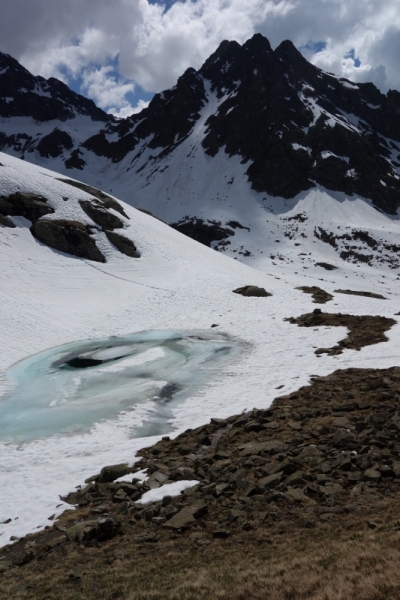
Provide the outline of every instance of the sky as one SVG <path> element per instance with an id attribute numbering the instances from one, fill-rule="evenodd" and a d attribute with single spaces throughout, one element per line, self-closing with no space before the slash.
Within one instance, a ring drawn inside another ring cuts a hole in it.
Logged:
<path id="1" fill-rule="evenodd" d="M 198 69 L 224 38 L 243 43 L 257 31 L 266 36 L 274 49 L 283 39 L 290 39 L 306 58 L 321 68 L 357 82 L 372 81 L 383 91 L 400 88 L 400 70 L 397 65 L 400 54 L 400 0 L 169 0 L 162 2 L 154 0 L 18 0 L 0 0 L 0 51 L 10 54 L 36 75 L 59 78 L 76 91 L 91 98 L 103 109 L 122 118 L 145 107 L 155 93 L 173 86 L 180 75 L 190 66 Z"/>

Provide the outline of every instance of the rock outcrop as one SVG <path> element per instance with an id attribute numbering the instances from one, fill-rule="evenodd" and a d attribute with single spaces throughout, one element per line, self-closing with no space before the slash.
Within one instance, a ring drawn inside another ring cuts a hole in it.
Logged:
<path id="1" fill-rule="evenodd" d="M 37 221 L 32 225 L 31 230 L 32 235 L 41 242 L 54 249 L 82 258 L 104 263 L 106 259 L 97 247 L 94 241 L 90 236 L 84 224 L 77 221 L 60 219 L 56 220 L 41 220 Z"/>

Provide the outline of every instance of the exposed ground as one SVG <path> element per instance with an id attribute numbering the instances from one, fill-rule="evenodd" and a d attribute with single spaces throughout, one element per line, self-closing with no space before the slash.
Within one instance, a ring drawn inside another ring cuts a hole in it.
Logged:
<path id="1" fill-rule="evenodd" d="M 292 317 L 285 319 L 291 323 L 299 325 L 300 327 L 341 326 L 348 328 L 349 332 L 348 336 L 342 340 L 340 340 L 336 346 L 329 348 L 320 348 L 315 351 L 316 355 L 325 353 L 331 355 L 337 355 L 342 353 L 344 349 L 351 349 L 360 350 L 362 347 L 388 341 L 384 332 L 390 329 L 398 321 L 380 316 L 361 315 L 361 316 L 337 313 L 324 313 L 320 309 L 316 309 L 311 313 L 306 313 L 296 318 Z"/>
<path id="2" fill-rule="evenodd" d="M 333 296 L 321 288 L 317 286 L 303 286 L 296 288 L 306 293 L 310 294 L 313 298 L 313 302 L 316 303 L 323 304 L 333 299 Z"/>
<path id="3" fill-rule="evenodd" d="M 311 384 L 292 394 L 277 398 L 270 410 L 257 410 L 210 423 L 194 431 L 189 430 L 174 440 L 165 439 L 141 452 L 140 468 L 148 468 L 149 484 L 103 483 L 94 482 L 69 500 L 80 503 L 75 511 L 65 513 L 54 528 L 28 537 L 1 551 L 0 598 L 79 599 L 91 600 L 204 599 L 208 598 L 294 600 L 397 599 L 400 594 L 400 510 L 400 367 L 382 370 L 350 369 L 313 379 Z M 177 497 L 141 507 L 134 502 L 151 484 L 194 478 L 201 483 Z"/>

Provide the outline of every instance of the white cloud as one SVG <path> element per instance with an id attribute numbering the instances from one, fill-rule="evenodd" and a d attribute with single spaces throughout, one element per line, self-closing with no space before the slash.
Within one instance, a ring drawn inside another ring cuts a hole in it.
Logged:
<path id="1" fill-rule="evenodd" d="M 126 94 L 134 92 L 135 86 L 133 82 L 125 82 L 120 78 L 116 79 L 113 75 L 114 68 L 110 66 L 104 66 L 97 69 L 88 68 L 83 70 L 82 77 L 82 90 L 86 92 L 88 96 L 94 99 L 97 105 L 101 108 L 105 109 L 111 106 L 115 107 L 114 111 L 126 106 Z"/>
<path id="2" fill-rule="evenodd" d="M 298 48 L 313 42 L 326 41 L 326 48 L 317 54 L 304 50 L 307 58 L 322 68 L 357 81 L 372 80 L 383 89 L 400 87 L 400 72 L 398 68 L 398 57 L 400 53 L 400 3 L 396 0 L 305 0 L 185 0 L 174 3 L 168 11 L 160 4 L 149 4 L 148 0 L 52 0 L 37 0 L 28 3 L 24 0 L 0 0 L 1 19 L 0 24 L 1 49 L 13 55 L 36 74 L 62 76 L 65 70 L 74 76 L 85 76 L 87 90 L 101 105 L 119 112 L 133 109 L 125 97 L 129 78 L 148 91 L 158 91 L 171 86 L 188 66 L 198 68 L 223 39 L 234 39 L 242 43 L 255 32 L 264 33 L 274 47 L 284 39 L 291 39 Z M 107 65 L 118 57 L 121 81 L 115 79 Z M 352 49 L 362 65 L 356 67 L 352 58 L 344 58 Z M 98 75 L 90 68 L 93 64 L 97 66 Z M 105 84 L 109 76 L 112 83 Z"/>
<path id="3" fill-rule="evenodd" d="M 139 100 L 135 107 L 128 103 L 118 108 L 114 107 L 109 108 L 107 112 L 119 118 L 125 118 L 132 115 L 132 114 L 136 114 L 140 112 L 149 105 L 149 101 Z"/>

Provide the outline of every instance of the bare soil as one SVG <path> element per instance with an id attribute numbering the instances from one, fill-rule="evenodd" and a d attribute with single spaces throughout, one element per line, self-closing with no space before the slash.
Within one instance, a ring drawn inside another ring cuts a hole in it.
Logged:
<path id="1" fill-rule="evenodd" d="M 387 317 L 366 315 L 364 316 L 359 316 L 337 313 L 326 313 L 321 311 L 321 309 L 316 309 L 311 313 L 306 313 L 296 318 L 292 317 L 285 319 L 291 323 L 299 325 L 300 327 L 341 326 L 349 329 L 349 333 L 347 337 L 339 341 L 336 346 L 329 348 L 320 348 L 315 351 L 315 355 L 325 353 L 331 355 L 337 355 L 342 353 L 344 349 L 351 349 L 360 350 L 362 347 L 388 341 L 385 332 L 398 322 Z"/>

